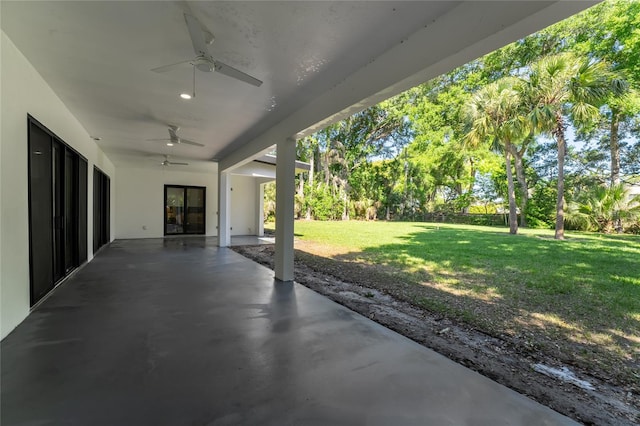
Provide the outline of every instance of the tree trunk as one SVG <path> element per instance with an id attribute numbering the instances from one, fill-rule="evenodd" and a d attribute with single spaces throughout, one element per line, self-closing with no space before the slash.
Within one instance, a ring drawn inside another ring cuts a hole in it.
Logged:
<path id="1" fill-rule="evenodd" d="M 405 219 L 404 214 L 405 216 L 405 207 L 407 203 L 407 198 L 409 182 L 408 181 L 409 165 L 407 159 L 407 152 L 405 149 L 404 177 L 404 190 L 402 204 L 402 211 L 401 215 L 403 220 Z"/>
<path id="2" fill-rule="evenodd" d="M 524 172 L 523 159 L 521 154 L 514 148 L 513 153 L 515 164 L 516 176 L 521 188 L 522 193 L 520 211 L 520 227 L 527 227 L 526 216 L 526 212 L 528 200 L 528 186 L 526 181 L 526 177 Z"/>
<path id="3" fill-rule="evenodd" d="M 472 195 L 475 184 L 475 178 L 476 174 L 475 163 L 473 159 L 474 158 L 469 158 L 470 172 L 470 182 L 467 190 L 470 195 L 471 193 Z M 470 210 L 470 206 L 468 205 L 463 208 L 463 212 L 464 214 L 468 214 Z"/>
<path id="4" fill-rule="evenodd" d="M 343 209 L 342 220 L 349 220 L 349 213 L 348 202 L 349 200 L 346 191 L 344 191 L 343 198 L 344 205 Z"/>
<path id="5" fill-rule="evenodd" d="M 312 198 L 313 190 L 314 175 L 315 169 L 315 154 L 314 152 L 310 159 L 310 165 L 308 181 L 311 194 L 308 195 Z M 310 220 L 312 216 L 311 213 L 311 206 L 312 205 L 308 204 L 305 217 L 308 220 Z"/>
<path id="6" fill-rule="evenodd" d="M 566 144 L 562 122 L 560 121 L 554 133 L 556 137 L 557 142 L 558 172 L 556 214 L 555 235 L 555 239 L 562 240 L 564 239 L 564 205 L 565 201 L 564 196 L 564 164 L 566 153 Z"/>
<path id="7" fill-rule="evenodd" d="M 619 115 L 617 111 L 612 111 L 612 114 L 610 130 L 610 142 L 611 164 L 611 185 L 612 187 L 620 183 L 620 161 L 619 138 L 618 134 L 619 120 Z"/>
<path id="8" fill-rule="evenodd" d="M 329 157 L 328 159 L 329 154 L 327 150 L 323 155 L 321 159 L 322 167 L 322 169 L 324 174 L 325 186 L 329 186 L 331 179 L 331 177 L 329 169 Z"/>
<path id="9" fill-rule="evenodd" d="M 298 195 L 303 201 L 304 197 L 304 173 L 300 173 L 299 176 L 298 194 Z"/>
<path id="10" fill-rule="evenodd" d="M 320 149 L 319 145 L 315 145 L 314 147 L 313 154 L 313 160 L 315 164 L 315 172 L 319 174 L 322 170 L 322 165 Z"/>
<path id="11" fill-rule="evenodd" d="M 508 188 L 509 217 L 509 222 L 510 234 L 517 234 L 518 226 L 517 219 L 517 215 L 515 193 L 515 187 L 513 179 L 512 167 L 511 162 L 511 145 L 508 141 L 505 144 L 505 160 Z"/>

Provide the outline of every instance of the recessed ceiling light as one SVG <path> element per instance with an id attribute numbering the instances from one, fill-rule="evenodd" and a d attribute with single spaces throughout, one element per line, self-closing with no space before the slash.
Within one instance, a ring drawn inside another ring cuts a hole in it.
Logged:
<path id="1" fill-rule="evenodd" d="M 170 146 L 174 146 L 175 145 L 171 142 L 167 142 L 167 144 L 165 145 L 172 147 Z"/>
<path id="2" fill-rule="evenodd" d="M 186 93 L 181 93 L 180 96 L 183 99 L 188 100 L 192 98 L 192 96 L 190 94 Z"/>

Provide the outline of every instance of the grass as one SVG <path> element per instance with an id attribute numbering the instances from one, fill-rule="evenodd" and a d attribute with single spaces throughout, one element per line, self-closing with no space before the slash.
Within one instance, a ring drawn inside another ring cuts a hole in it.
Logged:
<path id="1" fill-rule="evenodd" d="M 595 368 L 604 379 L 617 379 L 636 388 L 640 383 L 637 373 L 640 354 L 640 236 L 610 236 L 588 233 L 568 233 L 565 241 L 555 241 L 551 230 L 522 230 L 515 236 L 500 228 L 443 224 L 396 222 L 327 222 L 297 221 L 295 227 L 298 248 L 304 260 L 343 278 L 363 282 L 432 311 L 458 319 L 490 334 L 500 336 L 534 351 L 544 351 L 562 360 L 591 370 Z M 344 265 L 358 266 L 354 271 L 345 271 Z"/>

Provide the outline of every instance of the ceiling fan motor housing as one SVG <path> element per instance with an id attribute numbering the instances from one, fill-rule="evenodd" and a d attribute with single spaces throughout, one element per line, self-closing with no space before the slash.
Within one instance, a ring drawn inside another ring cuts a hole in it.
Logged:
<path id="1" fill-rule="evenodd" d="M 199 70 L 205 72 L 212 72 L 214 69 L 213 60 L 209 58 L 203 57 L 205 56 L 202 56 L 195 58 L 193 62 L 191 63 Z"/>

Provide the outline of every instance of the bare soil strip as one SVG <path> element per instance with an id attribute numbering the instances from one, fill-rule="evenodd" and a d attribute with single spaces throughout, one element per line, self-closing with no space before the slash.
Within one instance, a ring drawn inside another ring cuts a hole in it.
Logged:
<path id="1" fill-rule="evenodd" d="M 297 282 L 453 360 L 586 425 L 640 425 L 640 397 L 627 389 L 612 385 L 572 366 L 570 368 L 578 379 L 572 383 L 544 373 L 549 369 L 533 368 L 537 363 L 558 370 L 565 367 L 559 360 L 540 352 L 536 352 L 503 339 L 488 335 L 464 324 L 415 306 L 371 287 L 367 287 L 367 276 L 353 282 L 354 273 L 344 274 L 350 278 L 350 282 L 312 267 L 303 261 L 304 254 L 296 250 L 295 275 Z M 272 245 L 232 247 L 235 251 L 273 270 L 274 249 Z M 338 271 L 358 266 L 341 261 Z M 586 382 L 593 386 L 594 390 L 577 386 L 581 382 Z"/>

